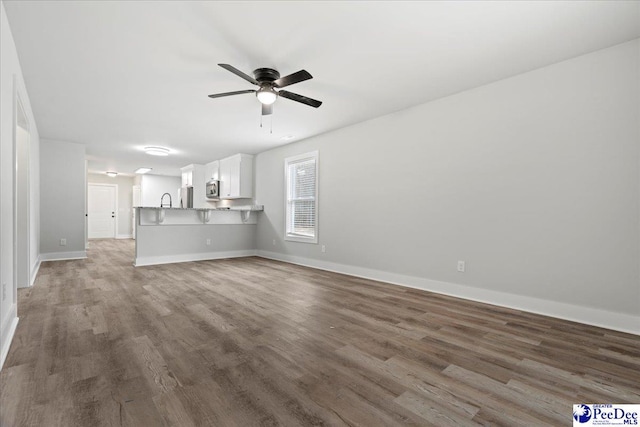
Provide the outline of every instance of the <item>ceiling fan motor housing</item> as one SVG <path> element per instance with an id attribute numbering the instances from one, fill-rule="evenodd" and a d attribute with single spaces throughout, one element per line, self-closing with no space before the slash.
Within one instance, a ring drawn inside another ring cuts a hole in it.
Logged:
<path id="1" fill-rule="evenodd" d="M 280 78 L 280 73 L 276 70 L 269 68 L 259 68 L 253 71 L 255 78 L 258 82 L 272 82 Z"/>

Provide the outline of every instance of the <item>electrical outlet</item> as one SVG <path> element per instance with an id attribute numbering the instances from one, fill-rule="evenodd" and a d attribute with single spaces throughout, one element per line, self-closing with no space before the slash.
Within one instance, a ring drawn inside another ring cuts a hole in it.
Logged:
<path id="1" fill-rule="evenodd" d="M 211 239 L 207 238 L 206 241 L 206 245 L 211 245 Z"/>
<path id="2" fill-rule="evenodd" d="M 66 246 L 67 242 L 66 238 L 61 238 L 60 241 L 60 246 Z"/>
<path id="3" fill-rule="evenodd" d="M 276 244 L 276 240 L 274 238 L 273 240 L 273 246 L 277 245 Z"/>
<path id="4" fill-rule="evenodd" d="M 327 246 L 323 245 L 321 247 L 321 252 L 324 253 L 326 252 L 326 247 Z"/>
<path id="5" fill-rule="evenodd" d="M 465 272 L 465 261 L 459 260 L 457 264 L 457 271 L 460 272 Z"/>
<path id="6" fill-rule="evenodd" d="M 6 283 L 5 281 L 2 285 L 2 300 L 5 300 L 6 298 Z"/>

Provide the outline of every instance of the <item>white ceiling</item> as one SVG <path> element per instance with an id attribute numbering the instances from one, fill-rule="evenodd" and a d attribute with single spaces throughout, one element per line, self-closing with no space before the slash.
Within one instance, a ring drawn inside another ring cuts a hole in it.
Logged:
<path id="1" fill-rule="evenodd" d="M 90 170 L 129 173 L 142 166 L 154 167 L 153 173 L 177 174 L 179 167 L 192 163 L 204 163 L 239 152 L 255 153 L 389 113 L 640 37 L 640 1 L 352 2 L 210 2 L 4 1 L 41 138 L 86 143 Z M 207 94 L 256 88 L 250 84 L 216 65 L 226 62 L 249 74 L 257 67 L 275 67 L 283 76 L 304 68 L 315 77 L 286 89 L 324 102 L 318 110 L 280 97 L 274 105 L 273 134 L 269 134 L 269 118 L 260 129 L 260 105 L 253 93 L 211 100 Z M 170 157 L 157 159 L 139 150 L 146 145 L 162 145 L 174 151 Z M 287 142 L 281 138 L 287 135 L 295 136 Z"/>

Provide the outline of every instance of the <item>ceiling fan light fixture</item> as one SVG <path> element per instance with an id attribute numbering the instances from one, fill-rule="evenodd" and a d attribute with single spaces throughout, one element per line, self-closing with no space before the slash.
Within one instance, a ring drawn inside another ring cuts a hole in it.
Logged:
<path id="1" fill-rule="evenodd" d="M 162 147 L 150 146 L 144 148 L 145 153 L 152 155 L 159 156 L 168 156 L 170 151 L 169 149 Z"/>
<path id="2" fill-rule="evenodd" d="M 256 93 L 257 98 L 262 104 L 266 105 L 270 105 L 274 103 L 277 98 L 277 92 L 273 88 L 269 87 L 261 87 Z"/>
<path id="3" fill-rule="evenodd" d="M 322 102 L 302 95 L 281 89 L 313 78 L 311 74 L 304 69 L 280 78 L 280 74 L 277 70 L 270 68 L 259 68 L 253 71 L 254 77 L 250 76 L 236 68 L 228 64 L 217 64 L 221 67 L 254 85 L 259 87 L 256 91 L 251 89 L 213 94 L 207 96 L 211 98 L 217 98 L 243 94 L 248 93 L 255 93 L 257 98 L 262 105 L 262 116 L 267 116 L 273 114 L 273 108 L 270 106 L 280 97 L 294 101 L 315 108 L 321 107 Z"/>

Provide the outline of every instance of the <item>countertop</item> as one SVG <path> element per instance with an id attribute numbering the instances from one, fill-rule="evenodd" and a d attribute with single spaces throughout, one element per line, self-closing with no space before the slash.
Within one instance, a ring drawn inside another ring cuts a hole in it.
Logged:
<path id="1" fill-rule="evenodd" d="M 147 206 L 141 206 L 135 207 L 139 209 L 170 210 L 193 211 L 263 211 L 264 209 L 263 205 L 251 205 L 249 206 L 226 207 L 214 208 L 191 208 L 169 207 Z"/>

